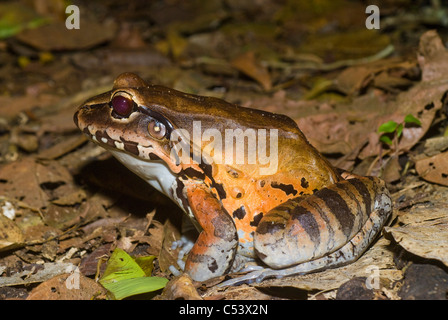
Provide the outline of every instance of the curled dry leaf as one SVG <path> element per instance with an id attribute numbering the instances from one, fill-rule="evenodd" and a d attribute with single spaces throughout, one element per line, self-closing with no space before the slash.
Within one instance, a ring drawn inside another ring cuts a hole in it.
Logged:
<path id="1" fill-rule="evenodd" d="M 448 151 L 426 158 L 416 161 L 415 166 L 418 174 L 425 180 L 443 185 L 448 186 Z"/>
<path id="2" fill-rule="evenodd" d="M 6 217 L 0 212 L 0 252 L 3 251 L 12 249 L 17 247 L 23 244 L 24 238 L 23 234 L 19 227 L 13 221 Z"/>
<path id="3" fill-rule="evenodd" d="M 444 201 L 430 205 L 414 206 L 409 213 L 400 217 L 401 226 L 389 227 L 385 228 L 386 233 L 392 237 L 398 244 L 406 250 L 418 256 L 429 259 L 436 259 L 448 266 L 448 205 Z"/>
<path id="4" fill-rule="evenodd" d="M 272 81 L 269 73 L 267 69 L 261 65 L 256 60 L 254 52 L 250 51 L 239 56 L 233 59 L 231 63 L 233 67 L 255 80 L 262 86 L 265 91 L 271 90 L 272 86 Z"/>

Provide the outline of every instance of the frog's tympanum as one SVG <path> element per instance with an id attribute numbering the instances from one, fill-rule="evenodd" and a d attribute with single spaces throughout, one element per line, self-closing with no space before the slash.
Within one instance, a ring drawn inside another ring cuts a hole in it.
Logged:
<path id="1" fill-rule="evenodd" d="M 116 78 L 112 90 L 87 100 L 75 113 L 74 120 L 79 129 L 93 141 L 108 150 L 128 168 L 179 205 L 194 222 L 200 233 L 186 260 L 184 271 L 195 280 L 201 281 L 239 270 L 251 259 L 263 267 L 246 275 L 246 279 L 259 279 L 312 272 L 353 262 L 363 253 L 379 232 L 392 211 L 391 199 L 383 181 L 374 177 L 361 177 L 339 172 L 309 143 L 294 121 L 285 116 L 239 106 L 219 99 L 188 94 L 160 86 L 147 84 L 135 74 L 125 73 Z"/>

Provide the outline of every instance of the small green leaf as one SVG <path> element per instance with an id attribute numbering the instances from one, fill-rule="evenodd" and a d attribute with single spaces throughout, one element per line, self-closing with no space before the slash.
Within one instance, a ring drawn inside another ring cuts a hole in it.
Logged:
<path id="1" fill-rule="evenodd" d="M 152 256 L 147 256 L 139 257 L 135 258 L 135 261 L 140 267 L 144 272 L 146 276 L 151 276 L 153 268 L 154 268 L 153 260 L 156 258 L 154 255 L 150 255 Z"/>
<path id="2" fill-rule="evenodd" d="M 122 299 L 133 295 L 150 292 L 163 288 L 168 281 L 167 279 L 158 277 L 150 277 L 153 267 L 154 256 L 141 257 L 134 259 L 123 250 L 116 248 L 110 258 L 103 276 L 99 281 L 101 285 L 113 294 L 116 299 Z"/>
<path id="3" fill-rule="evenodd" d="M 135 261 L 124 250 L 116 248 L 113 252 L 109 260 L 105 271 L 103 275 L 99 281 L 104 287 L 106 283 L 115 282 L 125 279 L 129 279 L 141 277 L 145 277 L 145 273 Z"/>
<path id="4" fill-rule="evenodd" d="M 421 121 L 413 116 L 412 114 L 408 114 L 408 116 L 407 114 L 404 120 L 405 123 L 414 123 L 420 126 L 421 126 Z"/>
<path id="5" fill-rule="evenodd" d="M 398 139 L 401 135 L 403 130 L 404 125 L 403 127 L 403 124 L 399 124 L 399 125 L 397 126 L 396 133 Z"/>
<path id="6" fill-rule="evenodd" d="M 395 131 L 398 125 L 396 122 L 391 120 L 392 121 L 389 121 L 380 125 L 378 129 L 378 133 L 379 132 L 391 133 Z"/>
<path id="7" fill-rule="evenodd" d="M 389 144 L 387 145 L 392 145 L 392 141 L 388 136 L 384 135 L 382 135 L 379 140 L 383 142 L 384 143 Z"/>

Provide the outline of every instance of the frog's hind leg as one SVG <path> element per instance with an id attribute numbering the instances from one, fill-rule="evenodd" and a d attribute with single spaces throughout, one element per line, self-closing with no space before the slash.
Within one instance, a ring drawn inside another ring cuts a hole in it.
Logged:
<path id="1" fill-rule="evenodd" d="M 328 268 L 340 266 L 355 261 L 366 249 L 381 229 L 392 211 L 390 197 L 383 181 L 376 178 L 354 178 L 337 183 L 306 197 L 292 199 L 270 211 L 260 222 L 255 235 L 254 245 L 259 258 L 273 269 L 258 270 L 245 276 L 247 280 L 259 280 L 269 277 L 276 277 L 313 272 Z"/>
<path id="2" fill-rule="evenodd" d="M 320 271 L 324 269 L 339 267 L 357 260 L 368 247 L 382 227 L 387 219 L 384 217 L 388 215 L 386 209 L 378 209 L 371 214 L 368 220 L 363 227 L 349 242 L 339 249 L 329 254 L 318 259 L 306 262 L 291 267 L 275 270 L 277 269 L 266 268 L 254 271 L 242 276 L 221 283 L 220 286 L 226 286 L 254 282 L 260 282 L 265 279 L 270 278 L 278 278 L 295 275 L 306 274 Z"/>

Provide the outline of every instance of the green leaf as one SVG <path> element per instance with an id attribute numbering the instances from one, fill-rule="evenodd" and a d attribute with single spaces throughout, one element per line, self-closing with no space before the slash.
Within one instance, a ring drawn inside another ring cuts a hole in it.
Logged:
<path id="1" fill-rule="evenodd" d="M 120 280 L 136 278 L 145 276 L 145 272 L 141 268 L 134 260 L 131 256 L 129 256 L 124 250 L 116 248 L 112 254 L 109 260 L 105 271 L 102 277 L 99 281 L 104 287 L 107 283 L 120 281 Z"/>
<path id="2" fill-rule="evenodd" d="M 135 258 L 135 261 L 140 267 L 144 272 L 146 276 L 151 276 L 154 266 L 153 261 L 156 257 L 153 255 L 149 256 L 146 256 Z"/>
<path id="3" fill-rule="evenodd" d="M 389 121 L 380 125 L 378 129 L 378 133 L 379 132 L 391 133 L 395 131 L 398 125 L 396 122 L 391 120 L 392 121 Z"/>
<path id="4" fill-rule="evenodd" d="M 389 144 L 387 145 L 392 145 L 392 141 L 388 136 L 384 135 L 382 135 L 379 140 L 383 142 L 384 143 Z"/>
<path id="5" fill-rule="evenodd" d="M 401 135 L 404 127 L 403 124 L 399 124 L 397 127 L 396 132 L 397 137 L 398 139 Z"/>
<path id="6" fill-rule="evenodd" d="M 408 114 L 408 116 L 407 114 L 404 120 L 405 123 L 414 123 L 420 126 L 421 126 L 421 121 L 413 116 L 412 114 Z"/>
<path id="7" fill-rule="evenodd" d="M 139 294 L 151 292 L 161 289 L 165 287 L 168 281 L 168 279 L 160 277 L 140 277 L 142 278 L 126 279 L 116 282 L 108 283 L 107 285 L 103 286 L 108 290 L 114 295 L 115 299 L 120 300 L 127 297 Z"/>
<path id="8" fill-rule="evenodd" d="M 133 295 L 150 292 L 163 288 L 168 281 L 167 279 L 158 277 L 150 277 L 151 273 L 152 273 L 154 256 L 141 257 L 134 259 L 123 250 L 116 248 L 112 254 L 109 260 L 105 271 L 102 277 L 99 281 L 103 287 L 104 287 L 112 293 L 116 299 L 122 299 Z"/>

